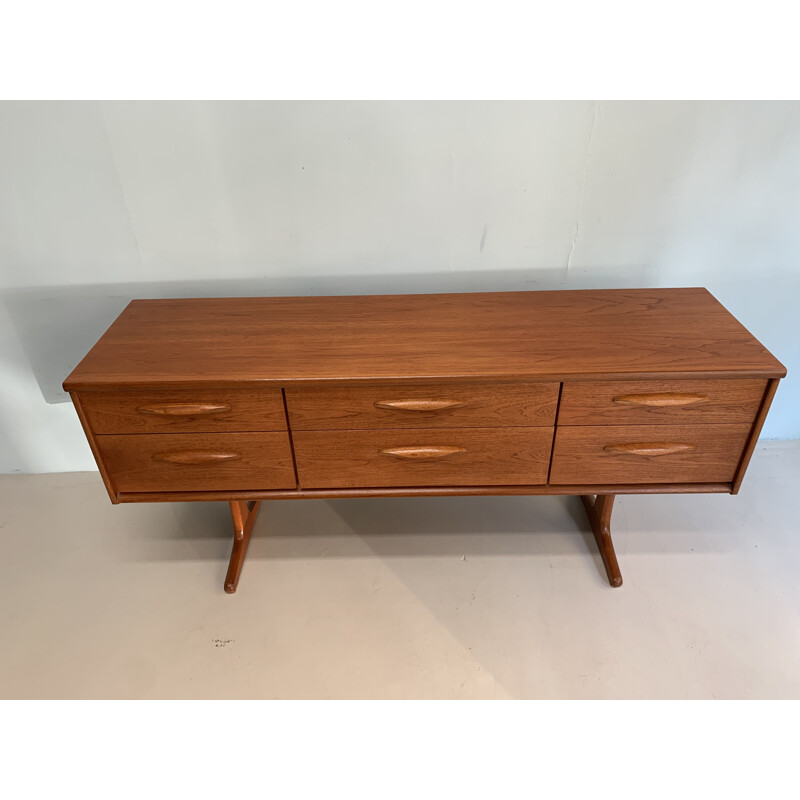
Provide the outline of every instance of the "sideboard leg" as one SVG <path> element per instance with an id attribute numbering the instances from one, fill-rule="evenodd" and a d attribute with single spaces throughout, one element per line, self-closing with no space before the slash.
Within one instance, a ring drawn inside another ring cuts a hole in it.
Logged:
<path id="1" fill-rule="evenodd" d="M 622 578 L 610 532 L 610 521 L 615 495 L 599 495 L 594 498 L 582 494 L 581 499 L 585 508 L 592 530 L 606 570 L 609 582 L 612 587 L 618 587 L 622 585 Z"/>
<path id="2" fill-rule="evenodd" d="M 260 508 L 260 501 L 246 501 L 232 500 L 230 505 L 234 528 L 234 535 L 233 546 L 228 569 L 225 581 L 224 588 L 227 593 L 232 593 L 236 591 L 243 564 L 254 524 Z"/>

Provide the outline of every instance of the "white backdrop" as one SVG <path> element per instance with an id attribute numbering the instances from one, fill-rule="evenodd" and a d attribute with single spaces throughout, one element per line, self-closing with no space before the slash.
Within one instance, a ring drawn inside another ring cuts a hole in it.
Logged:
<path id="1" fill-rule="evenodd" d="M 20 103 L 0 102 L 0 473 L 93 469 L 94 463 L 74 412 L 60 388 L 62 379 L 132 297 L 364 293 L 614 287 L 707 286 L 789 369 L 764 430 L 765 438 L 800 437 L 800 322 L 800 103 L 623 102 L 488 102 Z"/>

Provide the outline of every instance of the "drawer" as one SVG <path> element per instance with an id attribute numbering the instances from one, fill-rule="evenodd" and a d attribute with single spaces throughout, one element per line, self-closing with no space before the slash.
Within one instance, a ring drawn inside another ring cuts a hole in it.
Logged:
<path id="1" fill-rule="evenodd" d="M 295 489 L 296 485 L 288 432 L 268 433 L 192 434 L 98 435 L 96 440 L 112 482 L 118 491 L 129 492 Z"/>
<path id="2" fill-rule="evenodd" d="M 296 431 L 293 437 L 300 487 L 311 488 L 399 487 L 508 485 L 515 484 L 529 485 L 546 483 L 553 429 L 542 427 L 520 427 L 516 428 L 487 428 L 332 431 Z"/>
<path id="3" fill-rule="evenodd" d="M 703 426 L 647 425 L 641 426 L 595 426 L 559 427 L 556 433 L 550 477 L 550 483 L 564 485 L 712 482 L 732 482 L 752 426 L 748 424 L 719 424 Z"/>
<path id="4" fill-rule="evenodd" d="M 667 423 L 688 424 L 752 422 L 755 418 L 766 389 L 767 381 L 762 379 L 714 379 L 709 380 L 625 381 L 601 382 L 566 382 L 563 387 L 558 420 L 560 425 L 650 424 Z"/>
<path id="5" fill-rule="evenodd" d="M 286 430 L 285 414 L 281 389 L 225 388 L 219 389 L 199 388 L 195 389 L 154 389 L 81 392 L 80 398 L 93 431 L 100 434 L 119 433 L 274 431 Z"/>
<path id="6" fill-rule="evenodd" d="M 366 385 L 344 385 L 286 389 L 287 408 L 292 430 L 457 427 L 549 426 L 554 424 L 559 388 L 559 383 L 506 383 L 479 384 L 423 384 L 385 383 Z"/>

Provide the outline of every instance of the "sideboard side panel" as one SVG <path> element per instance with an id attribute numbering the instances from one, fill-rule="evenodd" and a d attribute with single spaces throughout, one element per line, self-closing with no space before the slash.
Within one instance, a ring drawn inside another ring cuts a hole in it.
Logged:
<path id="1" fill-rule="evenodd" d="M 113 504 L 119 503 L 118 493 L 111 479 L 100 452 L 94 433 L 91 428 L 79 393 L 75 392 L 70 392 L 71 398 L 88 441 L 110 499 Z"/>
<path id="2" fill-rule="evenodd" d="M 754 422 L 752 430 L 732 483 L 731 494 L 738 494 L 740 488 L 746 471 L 758 440 L 761 431 L 779 383 L 779 379 L 774 378 L 769 380 L 761 406 Z"/>

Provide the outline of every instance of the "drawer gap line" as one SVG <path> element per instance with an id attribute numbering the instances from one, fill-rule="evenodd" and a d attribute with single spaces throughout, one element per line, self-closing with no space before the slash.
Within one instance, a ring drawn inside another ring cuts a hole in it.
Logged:
<path id="1" fill-rule="evenodd" d="M 556 435 L 558 428 L 558 419 L 560 411 L 561 399 L 564 384 L 562 381 L 559 386 L 555 417 L 553 425 L 553 435 L 551 444 L 549 464 L 548 465 L 547 484 L 550 485 L 550 476 L 552 469 Z"/>
<path id="2" fill-rule="evenodd" d="M 281 391 L 284 409 L 286 424 L 290 447 L 295 480 L 297 489 L 301 488 L 300 486 L 297 465 L 297 461 L 295 453 L 292 430 L 289 418 L 285 389 L 282 386 Z"/>

